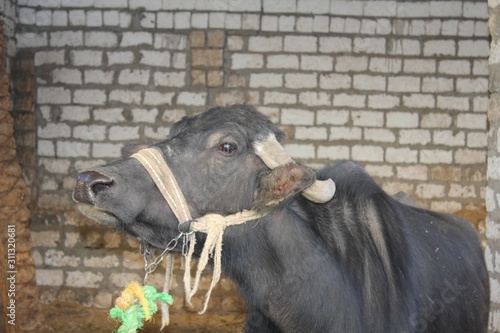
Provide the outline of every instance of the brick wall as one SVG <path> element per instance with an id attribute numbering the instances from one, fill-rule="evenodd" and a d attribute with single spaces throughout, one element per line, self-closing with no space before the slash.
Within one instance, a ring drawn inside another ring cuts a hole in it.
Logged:
<path id="1" fill-rule="evenodd" d="M 466 209 L 483 209 L 486 181 L 489 34 L 487 3 L 451 1 L 441 2 L 261 0 L 236 1 L 136 0 L 18 0 L 17 49 L 34 53 L 37 135 L 35 192 L 38 211 L 34 230 L 39 280 L 46 302 L 56 298 L 75 299 L 89 305 L 109 307 L 113 293 L 129 279 L 140 277 L 142 264 L 134 242 L 82 220 L 72 212 L 71 192 L 78 171 L 119 157 L 122 145 L 133 142 L 162 140 L 169 131 L 171 125 L 185 115 L 193 115 L 213 105 L 240 103 L 254 104 L 287 132 L 289 138 L 285 146 L 294 158 L 314 166 L 348 158 L 360 162 L 388 192 L 407 191 L 421 206 L 451 212 Z M 234 301 L 216 298 L 212 310 L 227 310 Z"/>
<path id="2" fill-rule="evenodd" d="M 490 127 L 489 134 L 489 147 L 487 163 L 488 187 L 486 191 L 486 206 L 488 213 L 486 225 L 486 234 L 488 241 L 485 251 L 486 262 L 490 273 L 491 295 L 490 332 L 500 332 L 500 267 L 498 261 L 500 257 L 500 178 L 500 77 L 500 26 L 498 23 L 500 20 L 500 1 L 489 1 L 490 13 L 490 32 L 492 40 L 490 58 L 490 101 L 488 114 Z"/>
<path id="3" fill-rule="evenodd" d="M 118 157 L 121 146 L 128 142 L 159 140 L 168 133 L 169 126 L 183 115 L 196 113 L 214 104 L 253 103 L 288 130 L 289 138 L 287 147 L 295 158 L 318 166 L 336 159 L 351 158 L 362 163 L 391 192 L 405 189 L 425 207 L 449 211 L 480 205 L 484 197 L 486 146 L 488 70 L 487 59 L 489 50 L 486 5 L 481 3 L 443 2 L 402 3 L 392 2 L 331 2 L 319 1 L 304 7 L 300 1 L 282 9 L 263 1 L 264 14 L 260 14 L 260 0 L 226 9 L 221 1 L 212 3 L 217 8 L 191 8 L 188 2 L 95 2 L 53 2 L 54 6 L 19 6 L 19 20 L 23 27 L 37 27 L 18 34 L 18 47 L 35 52 L 38 118 L 38 163 L 42 169 L 38 181 L 38 207 L 43 208 L 71 208 L 67 192 L 72 186 L 73 173 L 90 165 Z"/>

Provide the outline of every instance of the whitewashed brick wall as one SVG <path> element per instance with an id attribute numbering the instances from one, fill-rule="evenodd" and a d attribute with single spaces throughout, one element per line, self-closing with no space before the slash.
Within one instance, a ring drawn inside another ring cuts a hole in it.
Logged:
<path id="1" fill-rule="evenodd" d="M 17 50 L 33 52 L 35 64 L 37 131 L 37 156 L 36 205 L 39 210 L 72 210 L 71 194 L 77 172 L 94 165 L 118 158 L 122 146 L 128 143 L 160 140 L 168 134 L 171 125 L 185 115 L 192 115 L 218 104 L 253 103 L 288 133 L 285 147 L 295 158 L 313 166 L 319 166 L 341 159 L 354 159 L 363 165 L 389 193 L 405 191 L 424 207 L 451 212 L 466 209 L 483 209 L 486 189 L 489 30 L 487 4 L 483 2 L 441 1 L 400 2 L 396 1 L 274 0 L 203 1 L 183 0 L 18 0 Z M 82 279 L 88 278 L 92 285 L 85 296 L 73 296 L 83 303 L 105 305 L 116 288 L 122 287 L 122 274 L 142 275 L 140 265 L 126 264 L 116 240 L 108 233 L 91 233 L 95 226 L 83 224 L 81 232 L 70 222 L 52 217 L 45 224 L 39 221 L 34 234 L 39 267 L 44 267 L 38 282 L 48 288 L 44 297 L 50 299 L 80 286 Z M 80 243 L 87 244 L 84 252 L 97 257 L 89 248 L 110 248 L 119 261 L 119 267 L 108 271 L 107 263 L 96 263 L 77 251 Z M 56 259 L 63 243 L 69 245 L 63 261 L 47 261 L 47 256 Z M 134 253 L 134 247 L 120 237 L 117 242 Z"/>
<path id="2" fill-rule="evenodd" d="M 486 192 L 486 207 L 488 212 L 488 216 L 486 222 L 486 235 L 488 240 L 485 252 L 486 263 L 490 274 L 491 302 L 490 317 L 490 332 L 500 332 L 500 267 L 499 263 L 500 255 L 500 150 L 500 50 L 500 27 L 497 23 L 500 19 L 500 1 L 496 0 L 489 0 L 490 16 L 491 51 L 489 60 L 490 68 L 490 99 L 488 115 L 489 121 L 489 146 L 487 162 L 487 166 L 488 186 Z"/>

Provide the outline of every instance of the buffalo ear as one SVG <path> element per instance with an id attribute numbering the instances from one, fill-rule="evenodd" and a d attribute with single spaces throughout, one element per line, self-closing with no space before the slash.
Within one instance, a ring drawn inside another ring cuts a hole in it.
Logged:
<path id="1" fill-rule="evenodd" d="M 256 198 L 253 209 L 262 211 L 277 206 L 282 202 L 292 197 L 301 192 L 312 184 L 316 179 L 316 175 L 315 171 L 307 167 L 295 164 L 290 164 L 277 167 L 268 174 L 262 177 L 259 182 Z"/>
<path id="2" fill-rule="evenodd" d="M 151 146 L 148 144 L 130 144 L 121 148 L 121 154 L 123 158 L 127 158 L 136 153 L 140 150 L 143 149 L 148 148 Z"/>

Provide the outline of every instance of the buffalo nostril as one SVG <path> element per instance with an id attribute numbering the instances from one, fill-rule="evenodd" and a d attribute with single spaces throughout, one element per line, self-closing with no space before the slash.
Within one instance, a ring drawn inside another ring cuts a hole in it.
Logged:
<path id="1" fill-rule="evenodd" d="M 99 172 L 95 171 L 86 171 L 79 174 L 77 178 L 77 182 L 74 191 L 73 196 L 75 200 L 84 203 L 94 203 L 97 194 L 112 187 L 113 183 L 113 180 Z"/>
<path id="2" fill-rule="evenodd" d="M 108 183 L 97 183 L 93 185 L 92 186 L 92 191 L 96 194 L 104 190 L 109 189 L 112 185 L 114 183 L 110 182 Z"/>

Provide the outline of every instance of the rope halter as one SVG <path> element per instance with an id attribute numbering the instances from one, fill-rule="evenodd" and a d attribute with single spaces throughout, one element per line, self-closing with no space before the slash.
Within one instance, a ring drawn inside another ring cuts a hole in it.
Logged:
<path id="1" fill-rule="evenodd" d="M 152 147 L 140 150 L 130 157 L 136 158 L 145 168 L 155 183 L 175 215 L 181 224 L 191 221 L 188 237 L 189 247 L 187 251 L 184 276 L 184 285 L 186 302 L 191 305 L 191 299 L 197 291 L 202 274 L 208 262 L 209 257 L 213 257 L 214 263 L 214 268 L 211 283 L 206 295 L 202 308 L 199 312 L 201 314 L 206 311 L 212 290 L 220 279 L 221 273 L 221 263 L 222 241 L 224 231 L 228 226 L 242 224 L 248 221 L 258 219 L 265 215 L 249 210 L 244 210 L 240 212 L 226 216 L 215 214 L 208 214 L 193 221 L 186 201 L 175 178 L 160 152 L 157 148 Z M 197 270 L 195 276 L 194 284 L 191 283 L 191 277 L 190 264 L 196 243 L 195 232 L 202 232 L 207 235 L 205 243 L 198 262 Z M 171 270 L 172 257 L 167 256 L 167 271 L 170 271 L 166 277 L 168 281 Z M 162 311 L 168 319 L 168 305 L 162 303 Z M 170 286 L 170 281 L 166 282 L 164 286 L 166 292 Z"/>
<path id="2" fill-rule="evenodd" d="M 174 176 L 158 148 L 150 147 L 139 151 L 131 156 L 139 161 L 147 171 L 157 186 L 181 225 L 190 221 L 190 233 L 180 233 L 188 238 L 189 246 L 187 250 L 185 268 L 183 281 L 184 285 L 186 302 L 191 305 L 191 299 L 198 289 L 201 276 L 211 256 L 214 261 L 214 267 L 211 284 L 206 294 L 202 309 L 198 312 L 202 314 L 206 311 L 212 290 L 220 279 L 221 273 L 221 259 L 223 235 L 225 230 L 228 226 L 237 225 L 264 217 L 267 213 L 261 213 L 251 210 L 246 210 L 233 214 L 225 216 L 217 214 L 207 214 L 195 220 L 192 219 L 186 200 Z M 270 134 L 265 140 L 256 142 L 253 149 L 269 168 L 273 169 L 279 166 L 288 164 L 295 163 L 278 142 L 274 134 Z M 317 180 L 308 188 L 301 193 L 308 199 L 317 203 L 323 203 L 329 201 L 335 193 L 335 185 L 332 180 Z M 195 276 L 194 283 L 192 285 L 190 264 L 196 243 L 195 232 L 202 232 L 207 235 L 206 240 L 199 259 Z M 167 257 L 167 272 L 163 290 L 168 292 L 171 280 L 173 261 L 170 253 Z M 162 328 L 168 324 L 168 305 L 162 303 L 162 311 L 163 315 Z"/>

